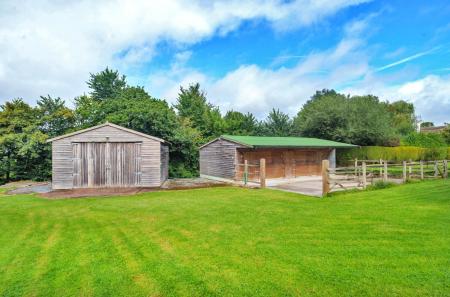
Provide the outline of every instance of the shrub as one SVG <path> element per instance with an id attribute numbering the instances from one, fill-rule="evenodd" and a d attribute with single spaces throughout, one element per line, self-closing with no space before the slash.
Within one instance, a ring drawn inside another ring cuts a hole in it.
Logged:
<path id="1" fill-rule="evenodd" d="M 380 180 L 378 180 L 372 185 L 368 186 L 369 191 L 370 190 L 373 190 L 389 188 L 396 186 L 396 184 L 392 182 L 388 182 Z"/>
<path id="2" fill-rule="evenodd" d="M 447 146 L 446 140 L 445 140 L 444 136 L 440 133 L 420 133 L 414 132 L 409 134 L 401 140 L 401 145 L 408 146 L 429 147 L 443 147 Z"/>
<path id="3" fill-rule="evenodd" d="M 338 165 L 347 165 L 352 160 L 356 158 L 362 160 L 376 160 L 380 159 L 398 162 L 405 160 L 414 160 L 412 161 L 427 160 L 448 159 L 450 156 L 450 148 L 444 147 L 429 148 L 409 146 L 388 147 L 374 146 L 368 146 L 359 148 L 337 150 L 337 161 Z"/>

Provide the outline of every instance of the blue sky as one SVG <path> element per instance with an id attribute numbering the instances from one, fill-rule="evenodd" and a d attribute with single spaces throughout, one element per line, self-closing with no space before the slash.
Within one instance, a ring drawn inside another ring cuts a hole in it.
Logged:
<path id="1" fill-rule="evenodd" d="M 450 15 L 450 3 L 446 1 L 371 1 L 361 0 L 297 1 L 254 0 L 245 2 L 237 1 L 192 1 L 174 0 L 162 2 L 161 1 L 94 1 L 90 2 L 30 1 L 20 5 L 13 1 L 4 1 L 0 6 L 0 103 L 12 98 L 21 97 L 33 104 L 40 95 L 60 96 L 70 103 L 75 96 L 87 91 L 85 84 L 90 72 L 96 72 L 108 66 L 118 69 L 127 76 L 130 83 L 144 86 L 151 95 L 174 102 L 180 85 L 200 82 L 210 101 L 217 105 L 224 111 L 230 109 L 252 112 L 261 119 L 274 107 L 294 115 L 317 89 L 330 88 L 349 94 L 373 94 L 390 101 L 402 99 L 415 103 L 418 115 L 437 124 L 450 121 Z"/>

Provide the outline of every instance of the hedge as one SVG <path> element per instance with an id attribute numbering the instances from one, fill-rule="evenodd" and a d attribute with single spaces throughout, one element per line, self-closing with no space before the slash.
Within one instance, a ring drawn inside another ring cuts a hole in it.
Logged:
<path id="1" fill-rule="evenodd" d="M 340 165 L 344 165 L 348 164 L 350 160 L 357 158 L 361 160 L 376 160 L 380 159 L 392 161 L 396 161 L 411 160 L 415 161 L 424 160 L 435 160 L 450 159 L 450 147 L 424 148 L 422 147 L 408 146 L 386 147 L 376 146 L 369 146 L 358 148 L 337 150 L 337 163 Z"/>

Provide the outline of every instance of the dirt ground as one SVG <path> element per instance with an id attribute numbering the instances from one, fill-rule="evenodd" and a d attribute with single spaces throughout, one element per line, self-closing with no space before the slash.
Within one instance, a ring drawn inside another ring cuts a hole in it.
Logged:
<path id="1" fill-rule="evenodd" d="M 50 182 L 44 182 L 22 181 L 9 183 L 0 187 L 11 189 L 6 193 L 11 194 L 23 194 L 38 193 L 40 197 L 51 199 L 70 198 L 92 197 L 105 196 L 130 195 L 147 192 L 166 190 L 178 190 L 200 188 L 225 186 L 229 184 L 222 182 L 199 178 L 181 178 L 179 179 L 170 179 L 164 183 L 161 187 L 149 188 L 150 187 L 128 188 L 91 188 L 62 190 L 56 190 L 52 191 Z"/>

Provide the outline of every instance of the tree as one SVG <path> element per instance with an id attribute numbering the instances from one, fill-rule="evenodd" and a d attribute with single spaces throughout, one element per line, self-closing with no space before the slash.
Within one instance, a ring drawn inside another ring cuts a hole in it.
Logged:
<path id="1" fill-rule="evenodd" d="M 206 95 L 200 88 L 199 82 L 195 84 L 191 85 L 186 89 L 184 87 L 180 87 L 180 91 L 178 95 L 177 102 L 174 107 L 177 111 L 179 117 L 189 120 L 193 127 L 199 130 L 205 139 L 210 139 L 219 136 L 224 130 L 225 125 L 218 108 L 207 102 Z"/>
<path id="2" fill-rule="evenodd" d="M 101 101 L 113 98 L 117 96 L 127 85 L 126 78 L 123 74 L 122 77 L 117 70 L 112 70 L 107 67 L 106 69 L 98 73 L 94 74 L 90 73 L 90 78 L 87 83 L 88 86 L 91 90 L 91 95 L 93 100 L 97 101 Z"/>
<path id="3" fill-rule="evenodd" d="M 426 121 L 428 122 L 422 122 L 420 125 L 421 128 L 432 127 L 434 127 L 434 123 L 432 122 Z"/>
<path id="4" fill-rule="evenodd" d="M 294 119 L 294 128 L 295 134 L 308 137 L 314 137 L 331 140 L 340 141 L 349 141 L 347 135 L 347 131 L 349 128 L 349 124 L 346 111 L 346 104 L 347 100 L 346 96 L 339 94 L 333 90 L 323 90 L 321 91 L 317 91 L 303 106 Z"/>
<path id="5" fill-rule="evenodd" d="M 399 100 L 388 104 L 388 109 L 392 116 L 392 122 L 398 134 L 402 135 L 406 135 L 416 130 L 416 124 L 417 120 L 415 114 L 414 105 L 403 100 Z"/>
<path id="6" fill-rule="evenodd" d="M 250 113 L 244 114 L 240 112 L 230 110 L 232 111 L 228 111 L 224 117 L 225 126 L 224 131 L 226 134 L 239 135 L 253 135 L 256 133 L 257 123 L 258 125 L 256 118 Z"/>
<path id="7" fill-rule="evenodd" d="M 272 109 L 265 121 L 262 124 L 262 130 L 265 136 L 291 136 L 293 132 L 293 123 L 289 116 L 277 109 Z"/>
<path id="8" fill-rule="evenodd" d="M 38 124 L 40 130 L 51 138 L 66 133 L 69 129 L 73 128 L 75 121 L 75 116 L 72 110 L 65 106 L 65 101 L 58 97 L 53 99 L 49 94 L 47 97 L 41 96 L 37 102 L 37 106 Z"/>
<path id="9" fill-rule="evenodd" d="M 313 137 L 352 143 L 360 145 L 391 145 L 398 141 L 395 136 L 395 129 L 392 122 L 392 117 L 387 108 L 387 104 L 379 101 L 377 97 L 369 95 L 365 96 L 355 96 L 351 97 L 342 95 L 332 90 L 325 90 L 316 92 L 316 94 L 302 107 L 294 121 L 294 125 L 296 133 L 304 136 Z"/>

